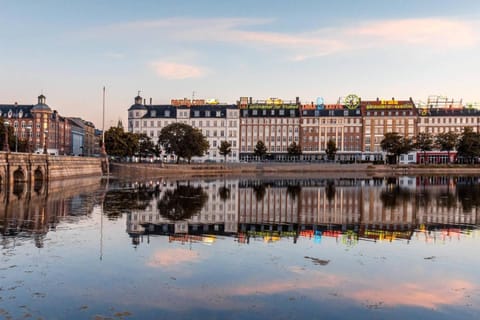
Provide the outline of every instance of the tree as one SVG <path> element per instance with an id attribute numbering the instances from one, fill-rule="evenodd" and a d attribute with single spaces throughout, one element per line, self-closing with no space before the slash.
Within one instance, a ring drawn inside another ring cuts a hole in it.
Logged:
<path id="1" fill-rule="evenodd" d="M 108 155 L 113 156 L 122 157 L 131 156 L 135 155 L 138 151 L 139 143 L 139 135 L 134 133 L 126 132 L 120 127 L 112 127 L 105 132 L 105 148 Z"/>
<path id="2" fill-rule="evenodd" d="M 296 144 L 296 142 L 293 142 L 288 146 L 287 151 L 290 156 L 293 156 L 298 159 L 299 157 L 302 153 L 302 149 L 300 145 Z"/>
<path id="3" fill-rule="evenodd" d="M 472 127 L 465 127 L 463 133 L 460 138 L 457 145 L 458 155 L 460 157 L 466 159 L 468 163 L 472 163 L 476 161 L 480 156 L 480 134 L 473 131 Z"/>
<path id="4" fill-rule="evenodd" d="M 223 156 L 224 156 L 224 162 L 228 161 L 227 160 L 227 156 L 232 153 L 231 147 L 231 143 L 227 141 L 222 141 L 219 147 L 218 146 L 219 154 Z"/>
<path id="5" fill-rule="evenodd" d="M 181 123 L 173 123 L 168 125 L 161 130 L 158 142 L 160 146 L 164 149 L 166 153 L 177 155 L 177 164 L 180 158 L 185 158 L 190 164 L 192 156 L 203 156 L 209 147 L 209 143 L 201 131 L 189 125 Z"/>
<path id="6" fill-rule="evenodd" d="M 448 158 L 448 162 L 450 162 L 450 152 L 454 149 L 457 144 L 459 138 L 458 134 L 452 131 L 448 131 L 450 132 L 440 133 L 436 136 L 436 140 L 435 142 L 441 151 L 447 151 Z"/>
<path id="7" fill-rule="evenodd" d="M 384 139 L 380 143 L 382 150 L 386 151 L 389 155 L 394 157 L 394 163 L 398 163 L 398 157 L 403 154 L 410 152 L 413 148 L 413 141 L 409 138 L 402 137 L 399 133 L 395 132 L 389 132 L 384 135 Z"/>
<path id="8" fill-rule="evenodd" d="M 327 147 L 326 147 L 325 151 L 327 155 L 328 160 L 335 160 L 335 156 L 337 152 L 338 149 L 337 149 L 335 141 L 333 139 L 329 139 L 327 143 Z"/>
<path id="9" fill-rule="evenodd" d="M 433 138 L 431 134 L 427 132 L 420 132 L 416 137 L 415 147 L 418 149 L 423 152 L 423 162 L 426 163 L 426 154 L 425 156 L 426 151 L 428 151 L 432 150 L 433 144 Z"/>
<path id="10" fill-rule="evenodd" d="M 150 156 L 154 155 L 158 157 L 159 155 L 159 151 L 158 146 L 155 145 L 155 144 L 150 137 L 145 134 L 141 133 L 143 134 L 139 134 L 138 139 L 139 137 L 139 149 L 138 151 L 141 156 Z"/>
<path id="11" fill-rule="evenodd" d="M 9 149 L 15 151 L 15 137 L 13 127 L 9 125 L 7 127 L 3 125 L 4 123 L 4 119 L 0 117 L 0 143 L 1 143 L 0 147 L 3 151 L 3 149 L 5 138 L 5 130 L 8 130 L 8 141 Z"/>
<path id="12" fill-rule="evenodd" d="M 261 160 L 266 155 L 267 151 L 267 149 L 263 141 L 259 140 L 256 145 L 254 149 L 254 155 L 260 158 Z"/>

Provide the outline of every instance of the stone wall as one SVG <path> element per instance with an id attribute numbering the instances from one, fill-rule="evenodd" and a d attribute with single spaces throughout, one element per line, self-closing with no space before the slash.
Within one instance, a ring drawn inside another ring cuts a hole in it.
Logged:
<path id="1" fill-rule="evenodd" d="M 93 176 L 102 177 L 101 158 L 79 157 L 55 156 L 49 156 L 48 161 L 48 179 L 53 180 L 71 178 L 86 177 Z"/>

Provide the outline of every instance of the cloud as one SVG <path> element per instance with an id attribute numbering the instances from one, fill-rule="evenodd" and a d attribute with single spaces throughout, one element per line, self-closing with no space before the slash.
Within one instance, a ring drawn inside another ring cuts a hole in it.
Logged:
<path id="1" fill-rule="evenodd" d="M 199 253 L 191 250 L 180 248 L 171 248 L 173 249 L 168 249 L 157 252 L 151 258 L 147 263 L 147 266 L 152 267 L 161 267 L 166 268 L 170 267 L 175 266 L 189 262 L 194 262 L 200 260 L 200 256 Z"/>
<path id="2" fill-rule="evenodd" d="M 402 44 L 427 45 L 432 45 L 446 47 L 450 47 L 469 46 L 474 45 L 479 41 L 479 36 L 476 31 L 473 23 L 453 19 L 431 18 L 426 18 L 422 19 L 409 19 L 395 20 L 375 21 L 363 24 L 353 29 L 347 29 L 346 35 L 356 36 L 373 41 L 377 41 Z"/>
<path id="3" fill-rule="evenodd" d="M 425 283 L 420 282 L 412 283 L 399 283 L 394 286 L 388 285 L 372 288 L 367 288 L 350 292 L 346 295 L 355 300 L 366 302 L 378 301 L 387 306 L 413 306 L 431 309 L 437 309 L 442 306 L 449 305 L 460 305 L 465 302 L 465 296 L 477 289 L 468 281 L 452 279 L 437 283 L 433 282 Z"/>
<path id="4" fill-rule="evenodd" d="M 152 66 L 157 75 L 163 78 L 175 80 L 178 79 L 199 78 L 206 75 L 206 69 L 192 65 L 172 62 L 160 61 L 152 62 Z"/>
<path id="5" fill-rule="evenodd" d="M 272 27 L 276 21 L 270 18 L 257 19 L 239 18 L 171 18 L 159 20 L 145 20 L 107 26 L 95 32 L 96 35 L 101 34 L 111 36 L 131 37 L 145 37 L 148 43 L 173 43 L 180 44 L 182 48 L 186 48 L 190 45 L 195 46 L 199 43 L 211 45 L 222 43 L 251 48 L 255 50 L 268 50 L 293 61 L 300 61 L 310 58 L 358 50 L 376 48 L 387 48 L 392 46 L 396 48 L 405 47 L 413 49 L 435 47 L 444 50 L 473 46 L 479 43 L 480 35 L 480 24 L 472 20 L 461 20 L 448 17 L 428 18 L 376 20 L 348 22 L 334 26 L 297 32 L 291 32 L 265 31 L 260 29 L 265 26 Z M 174 73 L 171 69 L 178 70 L 179 74 L 194 75 L 202 74 L 195 67 L 191 68 L 180 65 L 160 65 L 160 75 Z"/>

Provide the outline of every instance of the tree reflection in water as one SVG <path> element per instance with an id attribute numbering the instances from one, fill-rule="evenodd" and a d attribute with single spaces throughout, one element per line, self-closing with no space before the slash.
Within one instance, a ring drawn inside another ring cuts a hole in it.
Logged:
<path id="1" fill-rule="evenodd" d="M 480 206 L 480 185 L 473 180 L 467 181 L 464 183 L 460 183 L 456 185 L 456 194 L 462 206 L 464 212 L 471 212 L 475 208 Z"/>
<path id="2" fill-rule="evenodd" d="M 157 205 L 160 215 L 170 220 L 176 221 L 189 219 L 193 216 L 201 211 L 208 199 L 208 195 L 201 186 L 195 187 L 188 185 L 179 185 L 173 190 L 167 190 L 163 195 L 159 201 L 158 199 Z"/>
<path id="3" fill-rule="evenodd" d="M 287 187 L 287 194 L 292 198 L 290 199 L 294 200 L 299 197 L 302 188 L 301 187 L 299 184 L 291 185 L 289 184 Z"/>
<path id="4" fill-rule="evenodd" d="M 260 183 L 260 184 L 255 185 L 252 187 L 255 194 L 255 195 L 257 202 L 261 202 L 265 196 L 266 192 L 266 188 L 264 183 Z"/>
<path id="5" fill-rule="evenodd" d="M 331 179 L 329 179 L 326 184 L 325 189 L 326 196 L 329 202 L 333 201 L 335 197 L 335 181 Z"/>
<path id="6" fill-rule="evenodd" d="M 141 187 L 137 189 L 129 189 L 111 190 L 106 193 L 104 201 L 104 213 L 110 220 L 115 220 L 122 216 L 123 213 L 128 213 L 134 210 L 145 210 L 150 204 L 154 197 L 158 197 L 159 193 L 159 189 L 157 185 L 156 187 Z"/>
<path id="7" fill-rule="evenodd" d="M 229 199 L 230 199 L 230 196 L 231 192 L 229 188 L 225 186 L 223 186 L 219 188 L 218 192 L 220 199 L 224 202 Z"/>
<path id="8" fill-rule="evenodd" d="M 410 200 L 411 196 L 411 192 L 408 190 L 401 187 L 397 185 L 388 185 L 386 189 L 381 191 L 380 195 L 380 199 L 384 207 L 389 208 L 396 208 L 399 204 Z M 425 195 L 419 197 L 423 198 Z"/>

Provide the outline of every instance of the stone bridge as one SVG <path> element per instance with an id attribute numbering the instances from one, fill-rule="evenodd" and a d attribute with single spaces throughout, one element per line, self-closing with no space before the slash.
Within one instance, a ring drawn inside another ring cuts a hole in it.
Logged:
<path id="1" fill-rule="evenodd" d="M 46 185 L 49 181 L 70 178 L 74 178 L 94 176 L 102 176 L 102 159 L 98 158 L 82 157 L 56 156 L 40 154 L 1 152 L 0 153 L 0 184 L 3 190 L 13 190 L 15 184 L 22 183 L 26 183 L 32 187 L 36 185 L 39 187 Z"/>

